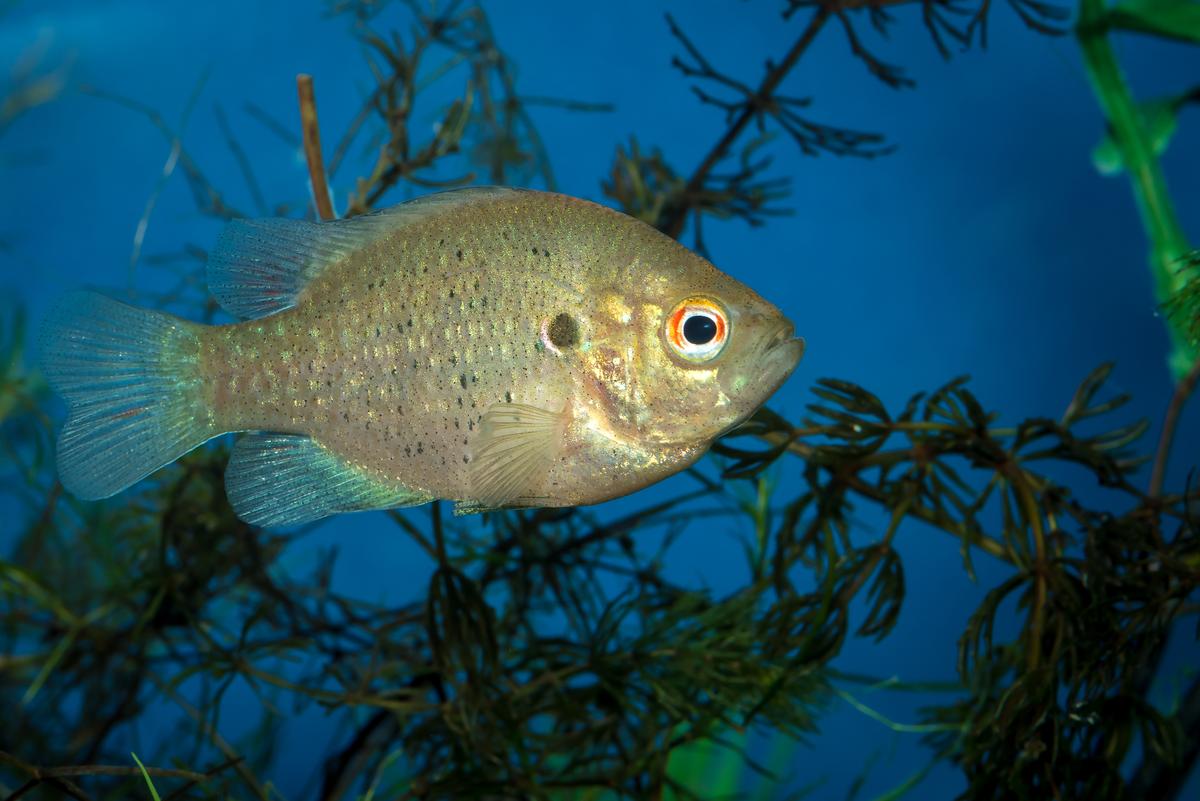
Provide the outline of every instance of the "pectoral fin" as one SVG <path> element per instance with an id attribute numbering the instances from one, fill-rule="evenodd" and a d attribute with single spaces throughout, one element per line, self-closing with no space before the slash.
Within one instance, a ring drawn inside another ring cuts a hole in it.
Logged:
<path id="1" fill-rule="evenodd" d="M 542 488 L 551 467 L 561 452 L 566 429 L 570 419 L 569 407 L 555 412 L 524 404 L 506 403 L 492 406 L 483 416 L 478 446 L 471 461 L 471 499 L 460 502 L 456 512 L 465 513 L 514 505 L 518 499 L 535 497 Z"/>

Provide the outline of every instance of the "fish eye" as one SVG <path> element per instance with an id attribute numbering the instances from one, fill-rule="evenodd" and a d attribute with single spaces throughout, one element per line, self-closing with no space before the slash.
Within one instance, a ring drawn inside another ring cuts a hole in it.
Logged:
<path id="1" fill-rule="evenodd" d="M 728 315 L 715 301 L 701 297 L 690 297 L 678 304 L 667 317 L 665 332 L 667 342 L 676 354 L 689 361 L 696 362 L 706 362 L 716 357 L 722 350 L 728 338 L 730 329 Z"/>

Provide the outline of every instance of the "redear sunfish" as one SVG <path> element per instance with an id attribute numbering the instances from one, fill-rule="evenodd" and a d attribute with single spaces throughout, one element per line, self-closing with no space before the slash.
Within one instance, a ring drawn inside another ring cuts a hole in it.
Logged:
<path id="1" fill-rule="evenodd" d="M 471 188 L 426 196 L 370 215 L 322 223 L 286 219 L 238 220 L 228 224 L 208 260 L 208 288 L 226 310 L 244 322 L 209 327 L 84 291 L 58 305 L 43 330 L 42 353 L 47 379 L 66 401 L 70 414 L 57 444 L 58 470 L 65 488 L 83 500 L 110 497 L 218 434 L 241 431 L 226 472 L 227 495 L 239 518 L 262 527 L 297 524 L 340 512 L 392 508 L 448 498 L 460 513 L 519 506 L 566 506 L 596 503 L 641 489 L 696 462 L 715 438 L 745 420 L 785 381 L 802 356 L 804 344 L 777 308 L 685 247 L 639 220 L 594 203 L 546 192 L 500 188 Z"/>

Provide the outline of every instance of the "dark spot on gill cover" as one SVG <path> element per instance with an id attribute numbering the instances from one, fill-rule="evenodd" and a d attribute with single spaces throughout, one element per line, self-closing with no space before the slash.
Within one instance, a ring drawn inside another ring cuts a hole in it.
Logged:
<path id="1" fill-rule="evenodd" d="M 558 348 L 571 348 L 579 343 L 579 327 L 577 321 L 570 315 L 564 312 L 555 316 L 548 329 L 548 336 L 551 342 Z"/>

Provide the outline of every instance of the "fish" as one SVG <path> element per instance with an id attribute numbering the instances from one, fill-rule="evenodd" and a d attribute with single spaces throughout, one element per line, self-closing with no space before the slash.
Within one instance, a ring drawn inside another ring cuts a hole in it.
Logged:
<path id="1" fill-rule="evenodd" d="M 226 496 L 238 518 L 260 527 L 293 526 L 348 512 L 408 507 L 442 498 L 463 514 L 508 508 L 587 506 L 635 492 L 695 464 L 716 438 L 742 423 L 785 382 L 806 348 L 781 310 L 689 249 L 644 222 L 599 204 L 560 194 L 516 188 L 474 187 L 426 195 L 371 214 L 324 222 L 289 219 L 239 219 L 226 224 L 208 258 L 208 290 L 238 322 L 208 326 L 85 290 L 68 295 L 47 318 L 40 341 L 44 375 L 65 401 L 69 414 L 56 443 L 57 468 L 64 489 L 84 500 L 104 499 L 124 490 L 214 437 L 239 431 L 225 473 Z"/>

